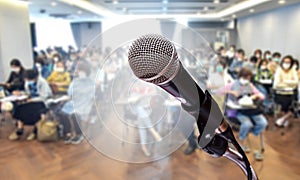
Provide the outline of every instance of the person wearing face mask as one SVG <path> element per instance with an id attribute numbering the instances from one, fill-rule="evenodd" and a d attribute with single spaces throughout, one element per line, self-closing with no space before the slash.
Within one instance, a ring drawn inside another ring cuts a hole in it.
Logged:
<path id="1" fill-rule="evenodd" d="M 210 73 L 208 77 L 207 85 L 206 86 L 211 92 L 214 98 L 220 107 L 222 107 L 224 104 L 224 100 L 225 98 L 223 94 L 220 94 L 218 93 L 219 89 L 223 89 L 225 86 L 226 85 L 231 83 L 234 82 L 234 81 L 231 76 L 227 73 L 226 63 L 224 59 L 224 61 L 220 61 L 217 65 L 214 73 Z"/>
<path id="2" fill-rule="evenodd" d="M 44 104 L 44 102 L 48 99 L 52 97 L 52 92 L 48 84 L 44 78 L 40 77 L 39 76 L 37 71 L 33 69 L 29 69 L 24 72 L 25 82 L 25 92 L 28 96 L 27 102 L 21 105 L 24 107 L 25 105 L 26 111 L 27 112 L 37 111 L 37 109 L 31 109 L 31 104 L 34 103 L 40 102 Z M 10 134 L 9 139 L 10 140 L 18 140 L 23 135 L 24 127 L 24 119 L 18 118 L 20 116 L 21 112 L 20 113 L 17 107 L 14 113 L 14 116 L 17 120 L 17 128 L 14 132 Z M 31 140 L 35 139 L 36 135 L 36 130 L 35 128 L 31 134 L 27 137 L 27 140 Z M 29 122 L 31 123 L 29 124 L 34 124 L 37 122 Z"/>
<path id="3" fill-rule="evenodd" d="M 237 75 L 242 67 L 243 67 L 243 65 L 245 58 L 245 53 L 243 49 L 238 49 L 236 53 L 236 57 L 233 61 L 229 68 L 228 67 L 228 71 L 233 78 L 234 79 L 238 78 L 237 77 Z"/>
<path id="4" fill-rule="evenodd" d="M 24 91 L 24 73 L 25 71 L 20 61 L 21 60 L 16 59 L 12 59 L 10 63 L 11 71 L 11 72 L 8 79 L 5 84 L 5 89 L 10 93 L 16 92 L 14 93 L 16 93 L 20 91 Z"/>
<path id="5" fill-rule="evenodd" d="M 256 86 L 259 91 L 264 94 L 265 98 L 263 104 L 265 108 L 265 112 L 269 113 L 270 112 L 271 114 L 272 108 L 272 104 L 270 99 L 268 98 L 271 91 L 272 86 L 274 77 L 272 72 L 268 67 L 268 61 L 264 59 L 265 60 L 261 60 L 258 66 L 257 71 L 257 72 L 254 79 L 256 83 Z"/>
<path id="6" fill-rule="evenodd" d="M 89 64 L 83 61 L 78 64 L 76 71 L 77 76 L 72 82 L 69 87 L 68 91 L 68 95 L 70 98 L 70 100 L 66 102 L 58 113 L 59 119 L 63 126 L 64 132 L 64 140 L 65 144 L 79 144 L 83 139 L 82 133 L 80 129 L 79 123 L 84 123 L 84 120 L 87 120 L 92 108 L 94 93 L 94 82 L 89 76 L 91 72 L 91 68 Z M 76 108 L 76 113 L 75 111 Z"/>
<path id="7" fill-rule="evenodd" d="M 232 78 L 227 72 L 226 64 L 225 60 L 221 60 L 216 66 L 215 68 L 215 72 L 209 74 L 208 80 L 207 83 L 207 88 L 209 88 L 211 90 L 216 90 L 220 88 L 225 86 L 225 85 L 233 82 L 234 80 Z"/>
<path id="8" fill-rule="evenodd" d="M 226 56 L 230 58 L 234 58 L 234 54 L 235 56 L 236 49 L 235 45 L 231 45 L 227 52 L 226 51 Z"/>
<path id="9" fill-rule="evenodd" d="M 267 50 L 264 52 L 263 59 L 270 61 L 272 58 L 271 52 L 268 50 Z"/>
<path id="10" fill-rule="evenodd" d="M 247 136 L 250 131 L 256 136 L 262 133 L 264 129 L 265 129 L 267 125 L 267 121 L 261 110 L 258 107 L 254 108 L 248 108 L 240 108 L 236 109 L 236 119 L 240 122 L 239 139 L 242 145 L 245 152 L 250 152 L 250 148 L 246 145 L 245 140 Z M 239 104 L 240 99 L 247 97 L 252 99 L 252 101 L 258 100 L 262 100 L 265 98 L 263 94 L 256 89 L 256 88 L 250 81 L 252 74 L 251 70 L 244 68 L 242 68 L 238 75 L 238 79 L 232 83 L 225 86 L 225 91 L 223 92 L 228 94 L 228 99 L 236 104 Z M 259 151 L 255 151 L 254 156 L 256 160 L 261 160 L 263 159 L 262 155 Z"/>
<path id="11" fill-rule="evenodd" d="M 256 59 L 256 62 L 259 64 L 262 59 L 262 53 L 261 49 L 256 49 L 253 54 L 253 56 L 249 59 Z"/>
<path id="12" fill-rule="evenodd" d="M 50 85 L 53 91 L 53 93 L 58 94 L 65 94 L 67 91 L 69 85 L 71 81 L 71 79 L 69 73 L 65 71 L 65 66 L 63 62 L 61 61 L 60 61 L 56 63 L 53 71 L 47 79 L 47 81 Z"/>
<path id="13" fill-rule="evenodd" d="M 299 79 L 297 71 L 293 68 L 293 57 L 289 55 L 286 55 L 282 60 L 280 66 L 275 73 L 273 87 L 275 90 L 275 102 L 281 106 L 281 109 L 284 114 L 283 116 L 276 120 L 275 124 L 280 127 L 287 126 L 288 122 L 287 120 L 292 114 L 291 107 L 293 100 L 295 100 L 297 96 L 297 90 Z"/>
<path id="14" fill-rule="evenodd" d="M 270 62 L 269 60 L 268 67 L 270 70 L 271 70 L 274 75 L 277 69 L 280 65 L 281 58 L 281 54 L 278 52 L 274 52 L 272 56 L 272 58 Z"/>

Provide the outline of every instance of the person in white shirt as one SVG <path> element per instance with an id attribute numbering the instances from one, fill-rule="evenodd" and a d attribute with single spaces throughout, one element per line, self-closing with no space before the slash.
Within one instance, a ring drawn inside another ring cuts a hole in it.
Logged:
<path id="1" fill-rule="evenodd" d="M 274 78 L 273 88 L 276 90 L 275 101 L 275 102 L 281 106 L 281 110 L 286 114 L 276 120 L 275 124 L 278 126 L 282 127 L 283 126 L 287 126 L 288 122 L 287 120 L 292 114 L 291 110 L 290 108 L 292 103 L 295 98 L 296 93 L 297 95 L 297 88 L 299 80 L 298 74 L 296 70 L 293 67 L 293 57 L 289 55 L 283 58 L 280 65 L 280 68 L 277 69 Z"/>

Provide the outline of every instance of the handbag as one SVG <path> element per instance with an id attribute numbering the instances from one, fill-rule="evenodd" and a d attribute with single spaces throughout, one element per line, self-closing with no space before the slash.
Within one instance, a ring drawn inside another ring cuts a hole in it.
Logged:
<path id="1" fill-rule="evenodd" d="M 49 118 L 50 115 L 48 113 L 45 115 L 41 115 L 42 118 L 41 119 L 37 124 L 37 137 L 38 141 L 43 142 L 47 142 L 56 141 L 59 139 L 58 128 L 58 121 L 53 119 L 54 118 Z"/>

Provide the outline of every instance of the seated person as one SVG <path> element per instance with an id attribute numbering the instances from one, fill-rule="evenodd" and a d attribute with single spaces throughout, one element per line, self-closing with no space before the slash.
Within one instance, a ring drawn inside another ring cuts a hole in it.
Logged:
<path id="1" fill-rule="evenodd" d="M 37 57 L 35 61 L 34 68 L 35 69 L 39 72 L 39 75 L 46 79 L 48 78 L 48 77 L 51 73 L 49 68 L 48 65 L 45 64 L 45 61 L 43 57 Z"/>
<path id="2" fill-rule="evenodd" d="M 46 100 L 52 96 L 52 92 L 49 86 L 45 80 L 39 76 L 37 71 L 33 69 L 30 69 L 25 71 L 24 75 L 25 79 L 25 92 L 28 96 L 27 103 L 26 103 L 30 108 L 30 103 L 39 102 L 45 102 Z M 18 140 L 23 133 L 24 129 L 24 124 L 22 119 L 17 119 L 17 129 L 9 136 L 9 140 Z M 36 136 L 36 128 L 34 128 L 33 132 L 28 136 L 27 140 L 33 140 Z M 15 109 L 17 110 L 13 113 L 18 115 L 18 108 Z M 28 109 L 28 111 L 36 111 L 36 109 Z M 21 93 L 22 92 L 18 93 L 21 94 Z"/>
<path id="3" fill-rule="evenodd" d="M 77 77 L 72 82 L 68 90 L 68 95 L 71 99 L 65 103 L 58 114 L 60 121 L 63 126 L 65 138 L 64 142 L 67 144 L 71 143 L 76 144 L 80 143 L 83 139 L 82 133 L 79 126 L 79 121 L 87 118 L 91 110 L 93 102 L 94 93 L 94 84 L 93 80 L 89 77 L 90 73 L 90 66 L 86 62 L 82 62 L 78 64 L 76 71 Z M 76 114 L 74 113 L 76 109 Z"/>
<path id="4" fill-rule="evenodd" d="M 233 61 L 231 65 L 230 65 L 228 69 L 228 73 L 234 78 L 232 79 L 236 79 L 237 77 L 237 75 L 242 67 L 243 67 L 243 65 L 245 57 L 245 53 L 243 49 L 238 49 L 236 53 L 236 57 Z"/>
<path id="5" fill-rule="evenodd" d="M 256 136 L 260 134 L 265 129 L 267 125 L 267 121 L 261 111 L 257 108 L 242 108 L 237 110 L 237 115 L 236 117 L 241 124 L 239 132 L 239 138 L 243 147 L 246 152 L 251 150 L 245 145 L 245 140 L 250 130 Z M 242 68 L 238 75 L 238 80 L 237 80 L 231 84 L 229 84 L 225 87 L 225 91 L 228 95 L 228 99 L 236 103 L 237 104 L 241 104 L 237 101 L 245 96 L 251 97 L 252 101 L 257 100 L 264 100 L 264 95 L 257 90 L 254 85 L 250 82 L 252 75 L 251 69 Z M 262 154 L 258 152 L 255 152 L 255 157 L 258 161 L 262 159 Z"/>
<path id="6" fill-rule="evenodd" d="M 293 101 L 297 95 L 297 90 L 299 79 L 297 71 L 293 68 L 293 57 L 288 55 L 283 58 L 280 65 L 280 68 L 278 68 L 275 74 L 274 79 L 273 88 L 274 88 L 276 92 L 275 98 L 275 102 L 279 104 L 281 106 L 281 110 L 286 114 L 276 120 L 275 124 L 278 126 L 283 127 L 281 126 L 286 126 L 288 122 L 287 119 L 293 114 L 290 110 L 291 105 Z M 287 89 L 293 89 L 288 91 L 287 90 Z M 283 91 L 278 91 L 281 90 Z"/>
<path id="7" fill-rule="evenodd" d="M 20 61 L 21 60 L 16 59 L 12 59 L 10 63 L 11 68 L 11 72 L 7 81 L 6 80 L 5 89 L 10 92 L 8 93 L 12 93 L 15 91 L 24 91 L 24 71 L 25 71 Z"/>
<path id="8" fill-rule="evenodd" d="M 55 66 L 54 69 L 54 70 L 47 79 L 47 81 L 50 85 L 52 89 L 55 94 L 62 94 L 66 93 L 69 85 L 71 81 L 71 79 L 69 73 L 65 71 L 65 66 L 63 62 L 62 61 L 58 61 Z"/>
<path id="9" fill-rule="evenodd" d="M 263 104 L 266 109 L 266 110 L 270 110 L 272 106 L 271 102 L 269 102 L 269 100 L 268 96 L 270 93 L 270 89 L 272 88 L 273 80 L 273 75 L 272 71 L 268 68 L 268 61 L 266 60 L 261 60 L 258 66 L 257 71 L 255 78 L 256 86 L 260 92 L 264 94 L 265 98 Z"/>

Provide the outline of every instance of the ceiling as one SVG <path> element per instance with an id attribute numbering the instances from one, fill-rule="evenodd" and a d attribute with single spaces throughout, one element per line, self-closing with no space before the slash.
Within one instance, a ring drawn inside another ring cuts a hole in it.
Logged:
<path id="1" fill-rule="evenodd" d="M 29 2 L 30 19 L 41 18 L 59 18 L 68 19 L 72 21 L 99 20 L 106 18 L 110 18 L 115 17 L 124 19 L 125 18 L 141 18 L 145 17 L 164 18 L 184 18 L 190 21 L 225 21 L 250 15 L 290 5 L 296 3 L 300 3 L 299 0 L 222 0 L 22 0 Z"/>

